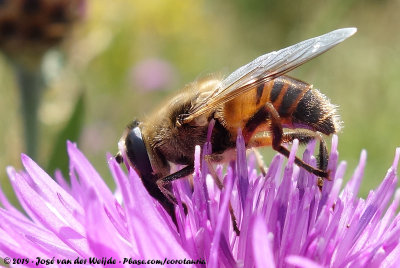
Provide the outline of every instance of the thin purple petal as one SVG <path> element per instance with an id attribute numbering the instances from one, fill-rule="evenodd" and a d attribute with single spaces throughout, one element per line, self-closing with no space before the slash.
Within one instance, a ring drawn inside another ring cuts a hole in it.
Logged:
<path id="1" fill-rule="evenodd" d="M 273 239 L 272 234 L 267 232 L 266 226 L 266 222 L 261 216 L 256 217 L 252 223 L 252 246 L 254 254 L 255 264 L 256 267 L 272 267 L 270 268 L 276 267 L 273 254 L 272 247 L 271 239 Z"/>

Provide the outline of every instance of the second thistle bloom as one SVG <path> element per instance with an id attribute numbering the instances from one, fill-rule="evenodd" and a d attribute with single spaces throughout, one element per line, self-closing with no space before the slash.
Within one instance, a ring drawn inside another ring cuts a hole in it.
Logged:
<path id="1" fill-rule="evenodd" d="M 65 37 L 73 22 L 83 16 L 84 12 L 84 6 L 86 1 L 82 0 L 74 0 L 70 1 L 60 0 L 5 0 L 0 2 L 0 48 L 7 54 L 11 55 L 25 53 L 36 53 L 47 50 L 48 48 L 57 44 Z"/>

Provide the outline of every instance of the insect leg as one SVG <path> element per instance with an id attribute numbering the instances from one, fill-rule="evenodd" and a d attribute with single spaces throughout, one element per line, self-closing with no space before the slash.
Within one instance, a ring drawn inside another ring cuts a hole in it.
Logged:
<path id="1" fill-rule="evenodd" d="M 283 139 L 284 135 L 280 118 L 279 114 L 271 103 L 266 103 L 265 108 L 269 114 L 271 119 L 272 145 L 273 149 L 277 151 L 287 157 L 289 157 L 290 151 L 286 147 L 282 146 Z M 295 163 L 309 172 L 314 174 L 319 177 L 328 178 L 329 174 L 328 172 L 311 166 L 296 156 L 295 157 Z M 267 142 L 271 142 L 268 139 Z"/>
<path id="2" fill-rule="evenodd" d="M 263 158 L 259 151 L 255 148 L 252 148 L 252 150 L 256 159 L 256 162 L 261 173 L 264 177 L 265 177 L 267 173 L 266 171 L 266 167 L 264 163 Z"/>
<path id="3" fill-rule="evenodd" d="M 272 136 L 262 136 L 258 137 L 255 137 L 250 140 L 248 146 L 251 147 L 261 147 L 272 146 Z"/>
<path id="4" fill-rule="evenodd" d="M 223 184 L 216 172 L 213 166 L 212 161 L 212 156 L 210 155 L 206 155 L 205 158 L 207 165 L 208 168 L 212 176 L 214 181 L 219 189 L 220 190 L 224 189 L 223 188 Z M 238 237 L 240 235 L 240 231 L 238 227 L 236 216 L 235 216 L 233 208 L 230 201 L 229 202 L 229 210 L 231 218 L 232 224 L 232 226 L 234 230 Z"/>
<path id="5" fill-rule="evenodd" d="M 292 142 L 294 139 L 298 139 L 300 144 L 308 144 L 311 140 L 315 139 L 319 140 L 320 144 L 319 145 L 319 153 L 317 159 L 318 159 L 317 166 L 320 170 L 326 171 L 327 169 L 329 156 L 325 141 L 322 136 L 322 134 L 318 132 L 299 131 L 293 130 L 295 131 L 285 132 L 283 135 L 283 141 L 286 142 Z"/>
<path id="6" fill-rule="evenodd" d="M 189 175 L 193 173 L 194 169 L 194 165 L 189 165 L 178 171 L 163 178 L 157 180 L 156 182 L 158 187 L 163 194 L 171 203 L 176 204 L 177 204 L 176 198 L 175 197 L 172 192 L 168 189 L 165 187 L 168 185 L 173 181 L 184 177 Z"/>
<path id="7" fill-rule="evenodd" d="M 329 175 L 329 171 L 327 171 L 329 155 L 327 150 L 325 141 L 322 136 L 321 133 L 317 132 L 292 131 L 284 133 L 284 137 L 283 138 L 286 142 L 290 142 L 294 140 L 294 139 L 298 139 L 301 144 L 306 144 L 313 139 L 317 139 L 320 141 L 319 148 L 319 153 L 317 159 L 317 167 L 321 170 L 328 172 L 328 177 L 324 177 L 329 180 L 330 180 Z M 318 180 L 317 184 L 320 190 L 322 191 L 322 186 L 323 188 L 324 181 L 322 177 L 319 177 Z"/>

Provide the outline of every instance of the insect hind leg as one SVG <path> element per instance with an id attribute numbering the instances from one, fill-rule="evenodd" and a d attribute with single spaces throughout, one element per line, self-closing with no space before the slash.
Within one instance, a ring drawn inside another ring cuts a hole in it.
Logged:
<path id="1" fill-rule="evenodd" d="M 300 140 L 305 142 L 315 138 L 321 139 L 317 136 L 307 137 L 307 135 L 300 135 L 298 132 L 296 135 L 284 134 L 279 114 L 271 103 L 266 103 L 264 107 L 265 111 L 262 115 L 268 114 L 268 117 L 271 121 L 271 136 L 261 137 L 257 137 L 250 140 L 249 145 L 255 147 L 270 146 L 272 145 L 273 149 L 284 155 L 284 156 L 289 158 L 290 152 L 287 148 L 281 144 L 285 142 L 292 141 L 296 138 Z M 309 172 L 314 174 L 319 177 L 328 178 L 330 174 L 326 171 L 327 163 L 327 153 L 326 146 L 323 141 L 320 145 L 320 155 L 319 159 L 318 168 L 313 167 L 306 163 L 295 155 L 295 163 Z M 261 113 L 260 111 L 257 113 Z"/>
<path id="2" fill-rule="evenodd" d="M 306 144 L 312 140 L 315 139 L 320 141 L 319 146 L 319 152 L 317 158 L 317 167 L 321 170 L 327 172 L 328 176 L 324 177 L 320 176 L 318 179 L 317 185 L 321 192 L 324 182 L 323 178 L 330 180 L 329 173 L 329 171 L 327 171 L 329 155 L 327 150 L 325 141 L 323 138 L 321 133 L 317 132 L 294 131 L 291 132 L 285 133 L 284 136 L 285 141 L 290 142 L 294 140 L 294 139 L 298 139 L 301 144 Z"/>
<path id="3" fill-rule="evenodd" d="M 307 144 L 312 140 L 318 140 L 319 142 L 319 152 L 317 157 L 318 161 L 317 162 L 317 167 L 321 170 L 327 171 L 329 157 L 328 152 L 326 145 L 326 143 L 322 136 L 323 135 L 319 132 L 303 131 L 304 130 L 297 131 L 299 130 L 293 130 L 295 131 L 285 132 L 283 135 L 283 141 L 286 142 L 291 142 L 295 139 L 298 139 L 300 144 Z"/>

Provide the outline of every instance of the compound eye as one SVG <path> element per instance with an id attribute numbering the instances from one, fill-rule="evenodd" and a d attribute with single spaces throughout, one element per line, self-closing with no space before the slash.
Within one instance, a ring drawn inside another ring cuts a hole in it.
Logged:
<path id="1" fill-rule="evenodd" d="M 127 135 L 125 140 L 126 154 L 130 162 L 139 174 L 142 176 L 150 175 L 153 171 L 150 162 L 146 147 L 143 141 L 140 128 L 135 126 L 134 128 L 130 129 Z"/>

